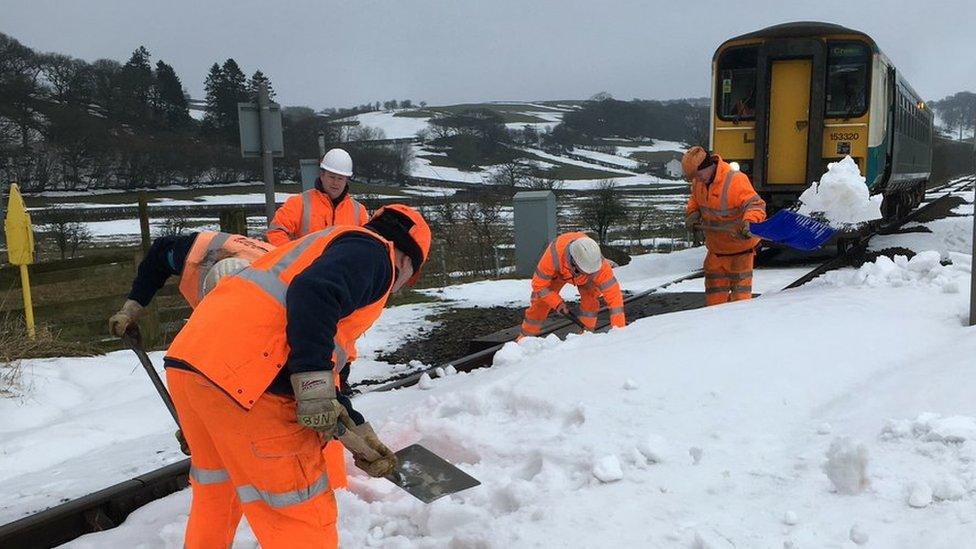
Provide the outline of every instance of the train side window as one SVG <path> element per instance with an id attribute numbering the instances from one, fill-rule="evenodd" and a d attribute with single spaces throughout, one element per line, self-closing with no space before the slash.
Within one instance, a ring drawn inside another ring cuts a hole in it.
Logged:
<path id="1" fill-rule="evenodd" d="M 718 69 L 717 88 L 715 95 L 718 99 L 717 112 L 720 119 L 725 120 L 753 120 L 755 116 L 757 61 L 758 47 L 744 47 L 731 49 L 723 53 L 718 62 Z"/>
<path id="2" fill-rule="evenodd" d="M 867 109 L 868 88 L 870 61 L 870 51 L 865 44 L 858 42 L 829 42 L 828 49 L 825 116 L 829 118 L 855 118 L 863 115 Z"/>

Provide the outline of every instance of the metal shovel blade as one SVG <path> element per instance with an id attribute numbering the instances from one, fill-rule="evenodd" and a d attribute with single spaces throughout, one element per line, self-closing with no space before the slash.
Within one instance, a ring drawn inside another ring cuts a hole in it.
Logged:
<path id="1" fill-rule="evenodd" d="M 424 503 L 430 503 L 442 497 L 480 485 L 479 481 L 419 444 L 414 444 L 395 452 L 399 463 L 396 473 L 386 478 Z"/>

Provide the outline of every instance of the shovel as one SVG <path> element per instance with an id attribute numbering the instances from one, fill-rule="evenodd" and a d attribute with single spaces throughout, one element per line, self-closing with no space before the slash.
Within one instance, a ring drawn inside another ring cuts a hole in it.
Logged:
<path id="1" fill-rule="evenodd" d="M 185 455 L 190 456 L 190 451 L 180 428 L 180 424 L 177 412 L 170 396 L 166 388 L 152 364 L 151 360 L 141 344 L 141 335 L 137 327 L 131 327 L 125 333 L 121 339 L 137 356 L 140 362 L 174 420 L 178 428 L 176 435 L 181 450 Z"/>
<path id="2" fill-rule="evenodd" d="M 405 491 L 423 502 L 428 504 L 440 498 L 480 485 L 479 481 L 419 444 L 414 444 L 395 452 L 397 466 L 393 473 L 384 477 Z M 340 422 L 337 424 L 338 438 L 352 453 L 361 455 L 370 461 L 378 460 L 381 456 L 374 450 L 359 436 Z"/>

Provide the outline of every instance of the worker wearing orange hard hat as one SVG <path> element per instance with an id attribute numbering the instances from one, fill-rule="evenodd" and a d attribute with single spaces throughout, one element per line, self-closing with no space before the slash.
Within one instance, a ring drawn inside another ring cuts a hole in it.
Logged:
<path id="1" fill-rule="evenodd" d="M 253 262 L 250 267 L 223 280 L 196 309 L 167 352 L 165 360 L 167 379 L 184 433 L 192 450 L 190 471 L 192 502 L 185 538 L 186 548 L 230 547 L 241 509 L 262 547 L 337 547 L 336 506 L 321 448 L 325 442 L 340 434 L 336 421 L 351 421 L 350 429 L 377 455 L 354 455 L 357 466 L 376 478 L 390 474 L 396 468 L 396 456 L 379 440 L 372 428 L 336 388 L 334 370 L 344 363 L 354 341 L 376 321 L 392 293 L 416 281 L 429 253 L 432 233 L 421 214 L 405 205 L 390 205 L 379 209 L 364 227 L 345 226 L 331 227 L 283 245 Z"/>
<path id="2" fill-rule="evenodd" d="M 760 239 L 749 233 L 750 224 L 762 222 L 766 218 L 765 203 L 756 192 L 747 176 L 723 160 L 719 155 L 707 153 L 702 147 L 696 146 L 687 151 L 682 158 L 682 167 L 686 178 L 691 184 L 691 193 L 687 205 L 686 225 L 690 228 L 699 228 L 704 231 L 707 253 L 704 264 L 706 303 L 712 305 L 741 300 L 751 299 L 754 255 Z"/>

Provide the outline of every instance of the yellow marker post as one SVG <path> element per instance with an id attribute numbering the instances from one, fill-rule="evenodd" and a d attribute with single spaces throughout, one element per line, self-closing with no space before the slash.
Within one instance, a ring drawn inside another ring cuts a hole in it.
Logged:
<path id="1" fill-rule="evenodd" d="M 30 218 L 17 185 L 13 183 L 10 188 L 9 198 L 6 218 L 4 223 L 7 243 L 7 249 L 9 262 L 14 265 L 18 265 L 20 269 L 25 317 L 28 335 L 33 340 L 35 336 L 35 329 L 27 265 L 34 263 L 34 237 Z"/>

